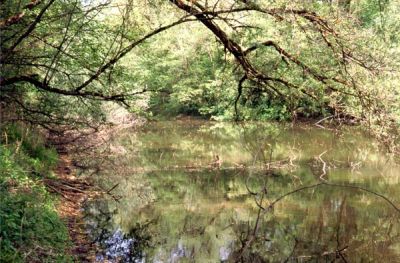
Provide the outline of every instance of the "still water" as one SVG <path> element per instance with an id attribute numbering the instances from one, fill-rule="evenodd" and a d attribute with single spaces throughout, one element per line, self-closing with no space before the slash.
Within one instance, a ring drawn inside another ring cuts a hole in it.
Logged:
<path id="1" fill-rule="evenodd" d="M 123 130 L 115 134 L 109 146 L 93 163 L 102 163 L 97 170 L 86 172 L 113 195 L 86 202 L 85 217 L 88 230 L 99 248 L 97 260 L 116 262 L 400 262 L 400 211 L 395 208 L 400 206 L 400 166 L 380 150 L 378 144 L 354 127 L 333 131 L 309 125 L 297 125 L 269 123 L 247 123 L 242 125 L 192 120 L 180 121 L 150 122 L 139 128 Z M 305 188 L 290 194 L 280 199 L 284 195 L 300 188 Z"/>

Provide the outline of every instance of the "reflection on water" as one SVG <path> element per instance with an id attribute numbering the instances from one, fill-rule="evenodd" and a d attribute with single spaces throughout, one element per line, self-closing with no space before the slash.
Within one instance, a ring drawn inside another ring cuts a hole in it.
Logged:
<path id="1" fill-rule="evenodd" d="M 94 177 L 106 189 L 116 186 L 112 193 L 123 197 L 117 202 L 112 198 L 99 199 L 88 202 L 85 212 L 89 231 L 101 249 L 97 260 L 107 259 L 116 262 L 333 262 L 400 262 L 400 214 L 385 199 L 362 190 L 324 185 L 296 192 L 279 201 L 269 211 L 260 211 L 260 206 L 266 207 L 277 198 L 295 189 L 321 182 L 359 186 L 387 196 L 396 206 L 400 205 L 400 169 L 396 163 L 379 151 L 377 144 L 355 128 L 334 132 L 305 125 L 295 126 L 266 123 L 250 123 L 243 125 L 197 121 L 150 122 L 137 131 L 127 130 L 115 135 L 110 149 L 119 149 Z"/>

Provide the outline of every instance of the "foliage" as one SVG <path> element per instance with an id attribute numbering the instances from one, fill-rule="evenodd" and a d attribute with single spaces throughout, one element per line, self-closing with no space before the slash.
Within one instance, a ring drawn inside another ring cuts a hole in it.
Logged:
<path id="1" fill-rule="evenodd" d="M 198 1 L 196 7 L 186 9 L 190 1 L 155 1 L 138 2 L 127 0 L 108 1 L 36 1 L 34 7 L 26 0 L 17 5 L 12 1 L 6 1 L 0 10 L 6 19 L 2 21 L 2 100 L 16 109 L 18 118 L 51 129 L 69 126 L 80 128 L 106 121 L 100 100 L 115 101 L 147 116 L 164 115 L 171 117 L 180 114 L 200 115 L 218 120 L 236 119 L 285 120 L 301 117 L 312 118 L 332 115 L 339 117 L 368 120 L 370 125 L 390 126 L 390 121 L 399 122 L 398 73 L 395 69 L 399 66 L 398 15 L 398 1 L 285 1 L 260 1 L 249 3 L 245 1 Z M 208 22 L 201 18 L 202 14 L 192 17 L 195 8 L 211 13 Z M 241 88 L 237 86 L 245 75 Z"/>
<path id="2" fill-rule="evenodd" d="M 286 120 L 298 117 L 314 118 L 332 115 L 367 120 L 383 127 L 388 125 L 378 124 L 376 108 L 384 115 L 381 119 L 398 121 L 399 102 L 397 85 L 398 73 L 394 70 L 398 64 L 397 53 L 399 49 L 397 44 L 395 30 L 398 26 L 395 2 L 379 6 L 371 1 L 350 4 L 350 9 L 343 11 L 340 6 L 320 2 L 312 4 L 291 4 L 286 1 L 278 1 L 270 8 L 303 8 L 313 10 L 334 27 L 344 43 L 337 44 L 337 49 L 345 48 L 350 50 L 357 56 L 348 60 L 359 60 L 360 64 L 341 64 L 335 52 L 328 49 L 326 43 L 318 41 L 321 37 L 317 31 L 304 32 L 310 25 L 300 18 L 290 17 L 282 23 L 277 23 L 274 17 L 270 18 L 255 14 L 242 20 L 243 26 L 236 30 L 218 23 L 234 40 L 240 41 L 244 47 L 263 41 L 266 36 L 282 46 L 289 54 L 295 54 L 296 58 L 319 74 L 325 74 L 329 77 L 335 77 L 345 73 L 354 87 L 341 87 L 337 83 L 327 87 L 317 79 L 307 76 L 304 68 L 294 66 L 271 48 L 260 46 L 251 56 L 251 61 L 265 73 L 273 72 L 274 78 L 282 77 L 302 91 L 278 87 L 283 96 L 277 96 L 256 83 L 245 86 L 238 104 L 241 119 L 272 120 Z M 174 29 L 152 39 L 122 59 L 125 66 L 133 69 L 134 82 L 152 91 L 148 96 L 149 107 L 144 112 L 147 116 L 160 115 L 174 116 L 178 114 L 200 115 L 218 120 L 235 119 L 234 102 L 238 94 L 238 81 L 243 73 L 239 70 L 234 58 L 206 28 L 199 24 L 193 24 L 190 28 L 177 25 Z M 241 19 L 233 14 L 230 19 Z M 313 98 L 300 93 L 313 94 Z"/>
<path id="3" fill-rule="evenodd" d="M 57 214 L 54 207 L 54 198 L 50 196 L 41 182 L 43 176 L 51 176 L 51 171 L 57 160 L 57 156 L 54 150 L 46 148 L 38 138 L 27 130 L 19 126 L 15 125 L 2 129 L 2 139 L 0 147 L 0 236 L 0 262 L 26 262 L 35 261 L 40 258 L 42 262 L 62 262 L 71 261 L 65 254 L 68 247 L 69 239 L 66 227 Z"/>

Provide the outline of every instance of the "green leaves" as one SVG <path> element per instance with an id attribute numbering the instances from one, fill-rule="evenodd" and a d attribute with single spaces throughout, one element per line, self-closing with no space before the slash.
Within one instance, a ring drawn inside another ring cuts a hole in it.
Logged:
<path id="1" fill-rule="evenodd" d="M 38 135 L 26 132 L 25 128 L 14 125 L 1 130 L 2 138 L 0 146 L 0 243 L 0 262 L 26 262 L 40 258 L 42 262 L 53 262 L 57 261 L 68 262 L 68 258 L 65 254 L 65 250 L 68 245 L 68 234 L 65 226 L 56 213 L 53 200 L 41 182 L 44 176 L 49 176 L 58 158 L 55 152 L 44 147 Z"/>

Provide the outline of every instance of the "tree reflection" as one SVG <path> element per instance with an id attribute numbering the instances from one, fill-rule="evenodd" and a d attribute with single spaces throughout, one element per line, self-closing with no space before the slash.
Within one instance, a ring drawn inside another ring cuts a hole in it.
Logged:
<path id="1" fill-rule="evenodd" d="M 105 231 L 101 240 L 108 240 L 120 229 L 124 237 L 117 240 L 135 240 L 135 259 L 157 262 L 329 262 L 377 261 L 394 262 L 400 255 L 400 230 L 399 213 L 385 200 L 378 196 L 354 187 L 355 185 L 379 193 L 385 193 L 394 204 L 399 203 L 398 170 L 396 164 L 387 162 L 367 139 L 354 140 L 355 136 L 362 138 L 356 131 L 345 132 L 341 135 L 308 127 L 295 127 L 257 123 L 239 126 L 217 123 L 196 122 L 171 122 L 150 124 L 134 135 L 129 132 L 118 134 L 112 144 L 123 146 L 127 153 L 111 157 L 113 165 L 102 168 L 95 179 L 107 190 L 118 184 L 113 192 L 124 197 L 117 202 L 110 198 L 88 201 L 86 210 L 88 225 L 95 241 Z M 322 165 L 314 160 L 324 151 L 323 159 L 326 163 L 329 182 L 319 181 Z M 217 154 L 222 161 L 218 170 L 211 165 Z M 354 173 L 350 164 L 362 161 L 363 165 Z M 385 178 L 375 172 L 389 168 Z M 360 155 L 360 149 L 367 154 Z"/>

